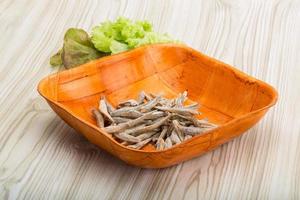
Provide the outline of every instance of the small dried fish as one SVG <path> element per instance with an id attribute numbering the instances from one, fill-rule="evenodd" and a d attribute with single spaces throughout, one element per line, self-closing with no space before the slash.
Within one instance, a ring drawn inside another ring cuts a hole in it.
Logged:
<path id="1" fill-rule="evenodd" d="M 130 144 L 129 142 L 124 141 L 120 143 L 124 145 L 126 146 Z"/>
<path id="2" fill-rule="evenodd" d="M 179 94 L 179 95 L 175 100 L 175 107 L 180 107 L 178 108 L 183 107 L 183 104 L 184 102 L 187 98 L 187 91 L 185 91 L 181 94 Z"/>
<path id="3" fill-rule="evenodd" d="M 159 110 L 166 111 L 179 114 L 182 115 L 186 115 L 190 116 L 192 115 L 196 115 L 200 114 L 199 112 L 191 109 L 185 108 L 174 108 L 176 107 L 172 108 L 168 107 L 156 106 L 155 108 Z"/>
<path id="4" fill-rule="evenodd" d="M 152 132 L 150 132 L 144 133 L 136 137 L 142 140 L 148 139 L 149 138 L 155 134 L 157 133 L 154 131 Z"/>
<path id="5" fill-rule="evenodd" d="M 102 115 L 99 110 L 95 109 L 92 109 L 92 113 L 94 117 L 96 120 L 98 127 L 100 127 L 100 128 L 104 127 L 104 120 Z"/>
<path id="6" fill-rule="evenodd" d="M 149 101 L 153 99 L 151 96 L 144 92 L 145 98 L 148 102 Z"/>
<path id="7" fill-rule="evenodd" d="M 199 119 L 189 116 L 187 116 L 176 114 L 176 116 L 181 118 L 184 119 L 185 119 L 193 123 L 195 125 L 193 126 L 200 127 L 217 127 L 217 125 L 211 123 L 206 119 L 199 120 Z"/>
<path id="8" fill-rule="evenodd" d="M 199 134 L 210 130 L 214 128 L 210 128 L 194 127 L 187 127 L 179 125 L 178 128 L 185 134 L 195 136 L 193 135 L 197 135 Z"/>
<path id="9" fill-rule="evenodd" d="M 118 109 L 120 110 L 117 110 L 111 113 L 111 116 L 116 117 L 122 117 L 133 118 L 137 118 L 142 116 L 142 113 L 138 111 L 134 110 L 124 110 Z"/>
<path id="10" fill-rule="evenodd" d="M 148 112 L 150 113 L 147 113 L 142 116 L 132 120 L 127 121 L 127 122 L 112 126 L 109 126 L 103 129 L 107 132 L 110 133 L 120 132 L 124 131 L 124 130 L 132 127 L 142 123 L 147 119 L 151 119 L 151 117 L 153 114 L 153 112 Z"/>
<path id="11" fill-rule="evenodd" d="M 182 141 L 184 140 L 184 135 L 182 131 L 181 131 L 179 127 L 181 126 L 177 120 L 173 120 L 172 123 L 176 133 L 177 133 L 178 136 L 181 142 Z"/>
<path id="12" fill-rule="evenodd" d="M 181 141 L 177 134 L 176 134 L 175 130 L 173 130 L 170 136 L 170 138 L 173 144 L 179 144 Z"/>
<path id="13" fill-rule="evenodd" d="M 200 127 L 205 127 L 209 128 L 210 127 L 214 128 L 218 126 L 217 125 L 212 123 L 208 122 L 209 121 L 205 119 L 201 120 L 192 118 L 194 119 L 192 120 L 195 126 Z"/>
<path id="14" fill-rule="evenodd" d="M 134 148 L 135 149 L 139 149 L 143 147 L 151 141 L 151 138 L 149 138 L 147 139 L 132 145 L 128 145 L 127 147 Z"/>
<path id="15" fill-rule="evenodd" d="M 172 147 L 172 142 L 169 136 L 165 141 L 165 145 L 164 149 L 167 149 Z"/>
<path id="16" fill-rule="evenodd" d="M 104 98 L 107 108 L 108 113 L 110 114 L 116 110 L 106 99 L 107 98 Z"/>
<path id="17" fill-rule="evenodd" d="M 124 141 L 128 142 L 137 143 L 141 141 L 140 139 L 131 135 L 129 135 L 123 132 L 124 133 L 120 133 L 113 135 L 116 137 Z"/>
<path id="18" fill-rule="evenodd" d="M 166 135 L 168 131 L 168 126 L 164 126 L 162 131 L 161 132 L 159 136 L 159 138 L 163 139 Z"/>
<path id="19" fill-rule="evenodd" d="M 155 145 L 157 150 L 161 150 L 171 148 L 173 144 L 178 144 L 183 141 L 188 139 L 195 135 L 214 128 L 217 126 L 205 120 L 198 120 L 194 115 L 200 114 L 198 111 L 198 103 L 194 103 L 189 105 L 183 105 L 187 99 L 187 92 L 180 93 L 176 98 L 170 99 L 162 97 L 162 94 L 153 94 L 142 91 L 139 95 L 138 100 L 130 99 L 119 104 L 116 110 L 109 102 L 108 103 L 103 95 L 99 102 L 99 110 L 94 110 L 92 111 L 99 127 L 103 128 L 104 131 L 114 134 L 112 135 L 121 140 L 121 144 L 126 145 L 130 148 L 140 149 L 141 148 L 150 142 Z M 110 123 L 106 123 L 108 119 Z"/>
<path id="20" fill-rule="evenodd" d="M 104 116 L 105 117 L 111 122 L 113 123 L 114 121 L 110 114 L 108 113 L 107 106 L 106 102 L 105 97 L 102 96 L 99 102 L 99 110 Z"/>
<path id="21" fill-rule="evenodd" d="M 158 128 L 166 122 L 171 116 L 172 115 L 169 115 L 165 117 L 156 122 L 151 125 L 135 129 L 135 130 L 132 129 L 125 131 L 127 134 L 135 135 L 135 136 L 142 133 L 149 132 L 157 128 Z"/>
<path id="22" fill-rule="evenodd" d="M 139 94 L 137 102 L 139 103 L 137 104 L 141 104 L 144 103 L 145 97 L 145 92 L 143 91 L 142 90 Z"/>
<path id="23" fill-rule="evenodd" d="M 156 145 L 156 149 L 159 150 L 163 150 L 165 146 L 165 143 L 163 139 L 162 138 L 158 138 Z"/>
<path id="24" fill-rule="evenodd" d="M 143 112 L 146 112 L 150 110 L 157 105 L 157 104 L 160 100 L 161 96 L 158 96 L 153 99 L 149 101 L 141 107 L 140 106 L 140 110 Z"/>
<path id="25" fill-rule="evenodd" d="M 193 137 L 190 135 L 185 135 L 184 140 L 184 141 L 189 139 Z"/>
<path id="26" fill-rule="evenodd" d="M 130 100 L 124 101 L 118 104 L 117 108 L 126 107 L 131 107 L 139 105 L 139 104 L 136 100 L 132 99 L 128 99 Z"/>
<path id="27" fill-rule="evenodd" d="M 121 117 L 112 117 L 114 120 L 116 124 L 125 123 L 131 120 L 132 120 L 132 119 Z"/>
<path id="28" fill-rule="evenodd" d="M 160 134 L 159 132 L 157 133 L 156 134 L 152 136 L 152 142 L 156 142 Z"/>

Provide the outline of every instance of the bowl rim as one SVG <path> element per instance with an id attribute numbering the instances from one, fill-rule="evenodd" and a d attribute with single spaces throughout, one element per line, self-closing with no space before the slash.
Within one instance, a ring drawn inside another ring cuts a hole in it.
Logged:
<path id="1" fill-rule="evenodd" d="M 223 128 L 223 127 L 228 126 L 242 119 L 244 119 L 256 113 L 266 110 L 275 105 L 278 99 L 278 93 L 274 87 L 263 81 L 251 76 L 232 66 L 200 52 L 184 44 L 164 43 L 162 44 L 157 44 L 147 45 L 131 50 L 117 54 L 103 57 L 78 66 L 77 67 L 54 73 L 48 75 L 40 80 L 38 84 L 37 90 L 40 95 L 46 100 L 54 104 L 84 124 L 88 126 L 108 138 L 112 142 L 127 151 L 132 151 L 142 153 L 148 153 L 153 154 L 171 151 L 176 148 L 180 148 L 190 141 L 197 138 L 204 137 Z M 125 146 L 115 140 L 106 132 L 100 128 L 93 124 L 81 118 L 74 114 L 71 110 L 67 108 L 62 104 L 50 98 L 44 94 L 42 88 L 50 76 L 57 76 L 61 73 L 68 70 L 74 70 L 79 68 L 83 68 L 94 63 L 97 63 L 112 59 L 114 57 L 121 56 L 125 56 L 129 55 L 134 52 L 146 50 L 149 48 L 156 48 L 159 47 L 170 47 L 181 48 L 194 54 L 200 57 L 212 60 L 218 64 L 222 65 L 227 68 L 231 71 L 239 76 L 247 77 L 270 90 L 272 95 L 272 100 L 269 104 L 258 109 L 244 114 L 225 123 L 211 130 L 195 136 L 178 144 L 171 147 L 171 148 L 160 150 L 151 151 L 147 150 L 135 149 Z M 211 137 L 209 141 L 211 144 Z"/>

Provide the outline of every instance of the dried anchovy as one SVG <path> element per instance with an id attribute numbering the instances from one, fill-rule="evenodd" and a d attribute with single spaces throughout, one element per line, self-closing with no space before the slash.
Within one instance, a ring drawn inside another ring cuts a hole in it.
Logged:
<path id="1" fill-rule="evenodd" d="M 172 115 L 169 115 L 165 117 L 151 125 L 147 126 L 137 129 L 133 130 L 130 130 L 124 131 L 128 134 L 134 135 L 138 135 L 138 134 L 151 131 L 159 127 L 167 121 L 171 116 Z"/>
<path id="2" fill-rule="evenodd" d="M 124 133 L 120 133 L 113 135 L 116 137 L 124 141 L 135 143 L 139 142 L 142 140 L 138 138 L 131 135 L 129 135 L 123 132 Z"/>
<path id="3" fill-rule="evenodd" d="M 193 137 L 190 135 L 185 135 L 184 140 L 184 141 L 189 139 Z"/>
<path id="4" fill-rule="evenodd" d="M 99 110 L 110 122 L 114 122 L 113 118 L 111 116 L 108 112 L 107 107 L 107 105 L 104 98 L 102 97 L 99 102 Z"/>
<path id="5" fill-rule="evenodd" d="M 132 99 L 128 99 L 130 100 L 124 101 L 118 104 L 117 108 L 120 108 L 125 106 L 126 107 L 130 107 L 139 105 L 139 104 L 136 100 Z"/>
<path id="6" fill-rule="evenodd" d="M 172 142 L 169 136 L 165 141 L 165 145 L 164 149 L 171 148 L 172 146 Z"/>
<path id="7" fill-rule="evenodd" d="M 127 147 L 134 148 L 135 149 L 139 149 L 146 145 L 147 144 L 151 141 L 151 138 L 149 138 L 147 139 L 132 145 L 128 145 Z"/>
<path id="8" fill-rule="evenodd" d="M 153 99 L 151 96 L 144 92 L 145 98 L 148 102 L 149 101 Z"/>
<path id="9" fill-rule="evenodd" d="M 139 94 L 137 102 L 140 104 L 144 103 L 145 97 L 145 92 L 143 91 L 142 90 Z"/>
<path id="10" fill-rule="evenodd" d="M 138 100 L 130 99 L 126 101 L 119 103 L 116 109 L 106 101 L 105 97 L 101 97 L 99 104 L 99 110 L 92 110 L 92 113 L 97 121 L 98 126 L 108 133 L 112 133 L 114 137 L 120 139 L 121 144 L 133 148 L 139 149 L 141 148 L 150 142 L 155 145 L 157 150 L 161 150 L 169 148 L 174 144 L 178 144 L 185 140 L 187 140 L 193 136 L 202 132 L 211 130 L 217 126 L 205 120 L 200 120 L 194 117 L 194 115 L 199 114 L 198 109 L 198 103 L 194 103 L 189 105 L 183 105 L 187 99 L 187 92 L 180 93 L 176 98 L 170 99 L 162 97 L 162 94 L 148 94 L 143 91 L 139 93 Z M 102 119 L 98 120 L 97 115 L 98 113 Z M 111 123 L 106 123 L 106 119 Z"/>
<path id="11" fill-rule="evenodd" d="M 185 108 L 174 108 L 176 107 L 172 108 L 168 107 L 156 106 L 155 108 L 159 110 L 166 111 L 179 114 L 183 115 L 187 115 L 189 116 L 194 115 L 198 115 L 199 113 L 200 112 L 191 109 Z"/>
<path id="12" fill-rule="evenodd" d="M 184 135 L 182 131 L 181 131 L 179 127 L 181 126 L 177 120 L 173 120 L 172 123 L 176 133 L 177 133 L 178 136 L 181 142 L 182 141 L 184 140 Z"/>
<path id="13" fill-rule="evenodd" d="M 156 142 L 158 140 L 160 133 L 159 132 L 157 133 L 156 134 L 152 136 L 152 142 Z"/>
<path id="14" fill-rule="evenodd" d="M 156 149 L 159 150 L 163 150 L 165 146 L 165 143 L 163 139 L 162 138 L 158 138 L 156 145 Z"/>
<path id="15" fill-rule="evenodd" d="M 121 110 L 117 110 L 111 113 L 111 116 L 116 117 L 121 117 L 136 118 L 141 117 L 143 114 L 141 112 L 134 110 L 123 110 L 119 109 Z"/>
<path id="16" fill-rule="evenodd" d="M 170 136 L 170 138 L 173 144 L 179 144 L 181 141 L 177 134 L 176 134 L 175 130 L 173 130 Z"/>
<path id="17" fill-rule="evenodd" d="M 213 128 L 209 128 L 195 127 L 187 127 L 179 125 L 178 128 L 185 134 L 194 136 L 195 135 L 211 130 Z"/>
<path id="18" fill-rule="evenodd" d="M 149 119 L 151 119 L 151 117 L 153 114 L 153 112 L 148 112 L 150 113 L 147 113 L 142 116 L 132 120 L 130 120 L 124 123 L 118 124 L 120 125 L 109 126 L 103 129 L 107 132 L 110 133 L 120 132 L 125 130 L 123 129 L 127 129 L 135 126 L 144 122 L 144 120 Z"/>
<path id="19" fill-rule="evenodd" d="M 136 137 L 142 140 L 148 139 L 149 138 L 155 134 L 157 133 L 154 131 L 150 132 L 144 133 Z"/>
<path id="20" fill-rule="evenodd" d="M 168 131 L 168 126 L 164 126 L 162 131 L 161 132 L 159 136 L 159 138 L 164 138 Z"/>
<path id="21" fill-rule="evenodd" d="M 121 117 L 111 117 L 115 120 L 114 121 L 116 124 L 125 123 L 131 120 L 132 120 L 132 119 Z"/>
<path id="22" fill-rule="evenodd" d="M 200 120 L 190 116 L 178 115 L 177 113 L 176 116 L 187 120 L 193 123 L 195 125 L 193 126 L 200 127 L 208 127 L 206 128 L 213 127 L 217 127 L 217 125 L 213 124 L 207 121 L 209 120 L 205 119 Z"/>
<path id="23" fill-rule="evenodd" d="M 103 97 L 106 104 L 108 113 L 110 114 L 116 110 L 106 99 L 107 98 Z"/>
<path id="24" fill-rule="evenodd" d="M 183 104 L 184 102 L 187 98 L 187 91 L 185 91 L 181 94 L 178 95 L 180 96 L 175 99 L 175 107 L 180 107 L 178 108 L 183 107 Z"/>
<path id="25" fill-rule="evenodd" d="M 145 106 L 140 107 L 140 109 L 142 112 L 146 112 L 150 110 L 157 105 L 157 104 L 160 100 L 161 96 L 158 96 L 154 98 L 144 105 Z"/>
<path id="26" fill-rule="evenodd" d="M 103 126 L 104 128 L 104 120 L 102 115 L 99 110 L 95 109 L 92 109 L 93 116 L 97 119 L 96 120 L 98 127 L 102 128 Z"/>

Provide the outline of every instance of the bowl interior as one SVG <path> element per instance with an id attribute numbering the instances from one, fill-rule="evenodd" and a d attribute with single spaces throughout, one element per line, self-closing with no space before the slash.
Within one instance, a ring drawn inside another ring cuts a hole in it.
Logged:
<path id="1" fill-rule="evenodd" d="M 275 103 L 276 99 L 276 92 L 272 87 L 241 72 L 236 70 L 225 64 L 210 58 L 200 53 L 186 47 L 178 45 L 154 45 L 141 48 L 121 54 L 100 59 L 86 64 L 82 66 L 51 75 L 42 81 L 39 87 L 41 94 L 48 99 L 55 102 L 65 109 L 88 123 L 95 125 L 95 121 L 91 114 L 91 109 L 98 106 L 98 102 L 101 94 L 105 94 L 108 100 L 115 105 L 120 101 L 132 98 L 136 98 L 141 90 L 148 92 L 157 93 L 163 92 L 166 97 L 174 97 L 180 92 L 187 90 L 190 101 L 201 103 L 200 112 L 211 121 L 217 124 L 221 125 L 256 110 L 267 108 Z M 146 149 L 152 148 L 148 146 Z"/>

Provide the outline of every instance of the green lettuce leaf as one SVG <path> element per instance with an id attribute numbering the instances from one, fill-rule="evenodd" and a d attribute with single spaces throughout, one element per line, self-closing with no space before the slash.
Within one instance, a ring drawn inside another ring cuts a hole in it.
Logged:
<path id="1" fill-rule="evenodd" d="M 83 64 L 87 62 L 107 55 L 119 53 L 125 51 L 145 45 L 159 43 L 176 43 L 179 41 L 173 40 L 168 34 L 161 34 L 153 31 L 152 24 L 147 21 L 133 21 L 127 18 L 120 17 L 115 21 L 106 21 L 93 28 L 91 33 L 91 37 L 89 37 L 88 33 L 81 29 L 73 28 L 68 29 L 64 37 L 63 48 L 50 58 L 50 64 L 53 66 L 57 66 L 62 65 L 66 68 L 71 68 Z"/>
<path id="2" fill-rule="evenodd" d="M 95 48 L 102 52 L 110 53 L 114 54 L 138 47 L 144 45 L 158 43 L 177 42 L 166 34 L 160 34 L 152 31 L 152 25 L 147 21 L 137 21 L 135 22 L 126 18 L 120 17 L 114 22 L 108 21 L 100 24 L 100 25 L 93 28 L 91 36 L 93 44 L 95 45 Z"/>
<path id="3" fill-rule="evenodd" d="M 98 51 L 94 46 L 89 36 L 84 30 L 75 28 L 69 28 L 65 34 L 63 48 L 50 59 L 50 64 L 54 66 L 61 65 L 68 69 L 78 65 L 80 65 L 92 60 L 105 56 L 105 54 Z"/>
<path id="4" fill-rule="evenodd" d="M 62 49 L 59 50 L 59 51 L 50 58 L 50 64 L 53 66 L 61 66 L 63 64 L 61 56 L 62 52 Z"/>

